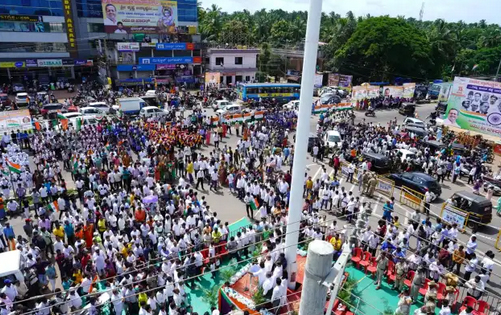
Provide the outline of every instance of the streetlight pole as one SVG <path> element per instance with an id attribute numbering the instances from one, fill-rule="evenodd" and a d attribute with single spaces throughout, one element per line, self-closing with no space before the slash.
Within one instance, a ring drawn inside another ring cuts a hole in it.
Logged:
<path id="1" fill-rule="evenodd" d="M 292 179 L 289 203 L 288 222 L 286 234 L 285 256 L 288 263 L 287 266 L 289 278 L 289 288 L 294 289 L 296 284 L 297 265 L 296 259 L 303 200 L 303 192 L 304 174 L 306 167 L 307 143 L 310 130 L 309 121 L 311 114 L 311 108 L 313 100 L 313 89 L 317 55 L 321 16 L 322 6 L 322 0 L 310 0 L 306 32 L 304 55 L 303 71 L 300 94 L 300 102 L 293 163 Z"/>

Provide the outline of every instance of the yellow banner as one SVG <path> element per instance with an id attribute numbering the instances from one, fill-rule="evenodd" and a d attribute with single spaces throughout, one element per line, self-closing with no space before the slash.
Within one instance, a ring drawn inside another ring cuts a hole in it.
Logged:
<path id="1" fill-rule="evenodd" d="M 0 68 L 24 68 L 25 66 L 25 62 L 0 62 Z"/>

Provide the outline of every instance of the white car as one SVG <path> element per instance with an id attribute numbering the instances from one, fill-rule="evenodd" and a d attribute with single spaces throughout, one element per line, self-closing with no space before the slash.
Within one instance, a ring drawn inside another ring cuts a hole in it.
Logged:
<path id="1" fill-rule="evenodd" d="M 64 116 L 68 119 L 76 118 L 80 118 L 83 117 L 82 113 L 78 112 L 67 112 L 69 113 L 65 113 L 61 114 Z"/>
<path id="2" fill-rule="evenodd" d="M 416 118 L 408 117 L 404 119 L 403 123 L 405 126 L 412 125 L 412 127 L 416 127 L 426 129 L 426 125 L 423 121 Z"/>
<path id="3" fill-rule="evenodd" d="M 234 105 L 228 105 L 221 108 L 216 111 L 217 114 L 220 115 L 234 114 L 238 114 L 242 112 L 242 106 L 232 104 Z"/>
<path id="4" fill-rule="evenodd" d="M 15 102 L 18 104 L 28 104 L 28 94 L 26 93 L 17 93 L 16 97 L 15 98 Z"/>
<path id="5" fill-rule="evenodd" d="M 288 110 L 293 110 L 298 111 L 299 109 L 300 101 L 298 100 L 293 100 L 283 105 L 284 108 Z"/>
<path id="6" fill-rule="evenodd" d="M 216 111 L 226 106 L 231 105 L 231 102 L 227 100 L 216 100 L 212 105 L 213 110 Z"/>
<path id="7" fill-rule="evenodd" d="M 112 109 L 107 103 L 103 102 L 90 102 L 87 107 L 97 108 L 98 109 L 105 113 L 110 113 L 111 108 Z"/>
<path id="8" fill-rule="evenodd" d="M 147 91 L 146 91 L 145 95 L 148 96 L 155 96 L 156 94 L 156 90 L 149 90 Z"/>
<path id="9" fill-rule="evenodd" d="M 412 160 L 416 158 L 416 156 L 417 156 L 415 152 L 405 149 L 397 149 L 396 152 L 397 155 L 401 155 L 401 161 L 403 162 L 407 160 L 407 159 L 411 159 Z"/>
<path id="10" fill-rule="evenodd" d="M 331 130 L 326 132 L 324 139 L 325 142 L 329 148 L 341 147 L 342 141 L 341 136 L 339 132 L 334 130 Z"/>
<path id="11" fill-rule="evenodd" d="M 82 116 L 86 117 L 101 118 L 107 114 L 101 110 L 102 109 L 91 107 L 82 107 L 84 108 L 80 108 L 79 112 L 83 115 Z"/>
<path id="12" fill-rule="evenodd" d="M 165 116 L 169 114 L 169 111 L 160 109 L 160 108 L 153 106 L 147 106 L 145 107 L 144 107 L 140 110 L 139 115 L 142 118 L 159 118 L 163 116 Z"/>

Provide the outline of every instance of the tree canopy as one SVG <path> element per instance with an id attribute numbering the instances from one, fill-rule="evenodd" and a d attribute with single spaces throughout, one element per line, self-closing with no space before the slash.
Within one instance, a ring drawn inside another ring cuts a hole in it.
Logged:
<path id="1" fill-rule="evenodd" d="M 487 24 L 483 19 L 477 23 L 449 22 L 439 19 L 435 21 L 419 21 L 413 18 L 394 17 L 355 17 L 350 11 L 344 16 L 331 12 L 322 14 L 320 34 L 320 41 L 324 43 L 320 48 L 324 61 L 322 70 L 341 72 L 353 75 L 357 81 L 386 81 L 398 77 L 408 77 L 418 82 L 440 78 L 449 79 L 458 75 L 468 75 L 491 76 L 495 74 L 501 57 L 501 27 L 496 24 Z M 203 40 L 221 44 L 244 45 L 266 47 L 267 58 L 260 58 L 260 70 L 269 74 L 283 69 L 272 69 L 277 64 L 276 60 L 284 57 L 270 54 L 269 48 L 286 48 L 301 49 L 306 30 L 307 12 L 300 11 L 288 12 L 281 10 L 259 10 L 252 14 L 246 10 L 228 14 L 215 5 L 204 9 L 199 3 L 199 28 Z M 473 70 L 474 64 L 478 66 Z"/>

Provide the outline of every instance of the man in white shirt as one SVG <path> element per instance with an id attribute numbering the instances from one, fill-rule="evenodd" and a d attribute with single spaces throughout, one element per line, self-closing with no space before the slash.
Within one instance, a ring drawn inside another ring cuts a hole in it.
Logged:
<path id="1" fill-rule="evenodd" d="M 476 275 L 475 278 L 468 280 L 464 285 L 468 288 L 467 293 L 468 296 L 471 296 L 478 300 L 481 296 L 485 289 L 485 285 L 481 280 L 480 276 Z"/>

